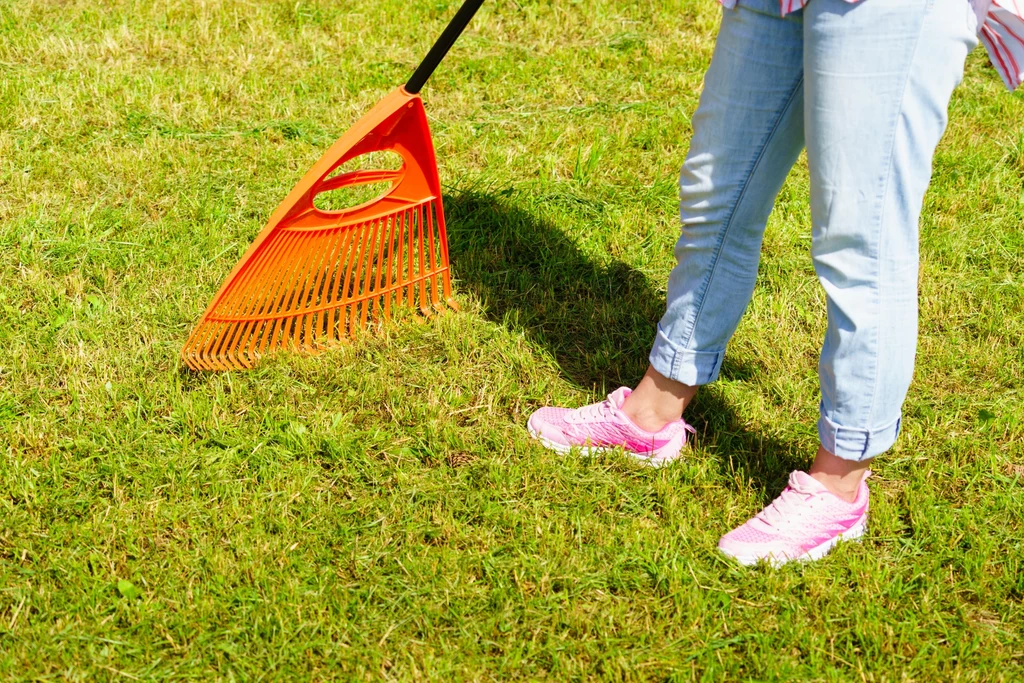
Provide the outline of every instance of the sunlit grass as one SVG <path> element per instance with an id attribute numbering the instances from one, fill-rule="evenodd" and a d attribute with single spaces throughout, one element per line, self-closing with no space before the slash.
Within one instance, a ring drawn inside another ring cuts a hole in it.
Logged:
<path id="1" fill-rule="evenodd" d="M 180 370 L 177 352 L 224 277 L 288 190 L 335 138 L 410 72 L 457 5 L 450 0 L 244 3 L 240 1 L 63 2 L 0 0 L 0 576 L 0 674 L 9 679 L 491 679 L 1016 680 L 1023 677 L 1024 517 L 1024 97 L 1007 95 L 980 51 L 973 54 L 940 149 L 922 223 L 921 332 L 918 367 L 898 445 L 875 468 L 872 527 L 865 544 L 844 546 L 819 563 L 776 570 L 738 570 L 715 553 L 718 536 L 776 495 L 790 469 L 805 466 L 815 449 L 817 351 L 824 327 L 823 301 L 810 264 L 806 170 L 796 168 L 769 223 L 758 290 L 728 355 L 722 381 L 702 393 L 691 416 L 700 433 L 687 459 L 660 472 L 637 468 L 621 458 L 560 458 L 533 445 L 522 424 L 537 405 L 587 403 L 640 376 L 661 308 L 676 228 L 675 185 L 719 14 L 712 0 L 547 2 L 531 0 L 488 3 L 424 93 L 437 147 L 460 311 L 425 322 L 406 316 L 354 343 L 314 358 L 280 356 L 246 373 L 195 375 Z"/>

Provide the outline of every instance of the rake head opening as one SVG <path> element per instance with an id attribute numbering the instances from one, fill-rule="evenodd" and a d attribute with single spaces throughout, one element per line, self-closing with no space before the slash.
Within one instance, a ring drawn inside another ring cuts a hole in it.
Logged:
<path id="1" fill-rule="evenodd" d="M 293 188 L 227 278 L 187 340 L 180 357 L 193 370 L 223 370 L 251 368 L 260 357 L 284 348 L 311 353 L 354 335 L 374 321 L 388 318 L 396 307 L 414 308 L 426 315 L 448 304 L 452 305 L 447 241 L 435 155 L 421 98 L 398 87 L 342 136 Z M 345 188 L 379 183 L 391 184 L 376 199 L 339 210 L 322 210 L 313 203 L 317 195 Z M 354 158 L 384 150 L 402 157 L 401 168 L 331 173 Z"/>

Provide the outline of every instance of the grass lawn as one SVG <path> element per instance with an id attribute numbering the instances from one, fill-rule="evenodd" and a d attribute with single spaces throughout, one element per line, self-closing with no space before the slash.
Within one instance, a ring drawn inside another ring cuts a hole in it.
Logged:
<path id="1" fill-rule="evenodd" d="M 443 179 L 459 311 L 423 321 L 408 317 L 318 357 L 277 356 L 249 373 L 191 374 L 179 368 L 178 351 L 213 293 L 277 204 L 330 142 L 410 73 L 457 6 L 456 0 L 109 0 L 0 0 L 0 678 L 92 680 L 500 679 L 723 680 L 1023 680 L 1024 658 L 1024 95 L 1009 96 L 981 50 L 973 53 L 936 161 L 922 222 L 921 315 L 918 367 L 898 445 L 877 464 L 870 536 L 811 565 L 740 569 L 716 554 L 717 538 L 778 494 L 790 469 L 806 467 L 816 447 L 817 354 L 824 327 L 824 301 L 810 264 L 806 165 L 795 168 L 768 226 L 758 290 L 729 352 L 722 380 L 701 393 L 690 416 L 699 434 L 686 459 L 657 472 L 616 457 L 557 457 L 530 442 L 523 422 L 538 405 L 588 403 L 642 375 L 672 262 L 677 178 L 720 12 L 711 0 L 489 2 L 424 92 Z"/>

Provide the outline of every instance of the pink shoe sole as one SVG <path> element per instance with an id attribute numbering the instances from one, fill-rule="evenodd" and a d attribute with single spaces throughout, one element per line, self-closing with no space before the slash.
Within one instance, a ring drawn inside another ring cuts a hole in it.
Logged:
<path id="1" fill-rule="evenodd" d="M 574 446 L 560 444 L 545 437 L 541 432 L 528 422 L 528 433 L 546 448 L 563 455 L 571 453 L 575 449 L 583 455 L 588 457 L 604 453 L 611 453 L 619 450 L 633 461 L 655 468 L 659 468 L 667 465 L 682 457 L 682 453 L 667 456 L 655 454 L 649 456 L 638 454 L 621 447 L 600 447 L 588 445 Z"/>
<path id="2" fill-rule="evenodd" d="M 720 547 L 720 552 L 736 561 L 743 566 L 753 566 L 764 560 L 775 569 L 791 561 L 806 562 L 820 559 L 826 555 L 841 542 L 859 542 L 867 530 L 867 515 L 848 530 L 794 557 L 790 557 L 784 554 L 780 555 L 772 554 L 766 557 L 761 555 L 745 554 L 733 554 Z"/>

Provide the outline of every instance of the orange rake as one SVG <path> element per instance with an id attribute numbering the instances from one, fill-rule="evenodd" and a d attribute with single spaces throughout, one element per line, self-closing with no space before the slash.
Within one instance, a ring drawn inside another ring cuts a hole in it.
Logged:
<path id="1" fill-rule="evenodd" d="M 390 93 L 328 149 L 285 198 L 222 285 L 181 350 L 182 361 L 193 370 L 249 369 L 263 356 L 282 348 L 311 353 L 365 329 L 370 321 L 389 318 L 394 307 L 407 306 L 426 315 L 452 302 L 448 249 L 436 160 L 424 107 L 418 93 L 484 0 L 466 0 L 407 84 Z M 318 209 L 313 198 L 324 192 L 373 183 L 391 183 L 390 187 L 375 199 L 340 211 Z M 345 163 L 363 155 L 386 151 L 399 154 L 404 162 L 397 170 L 357 170 L 330 175 Z"/>

